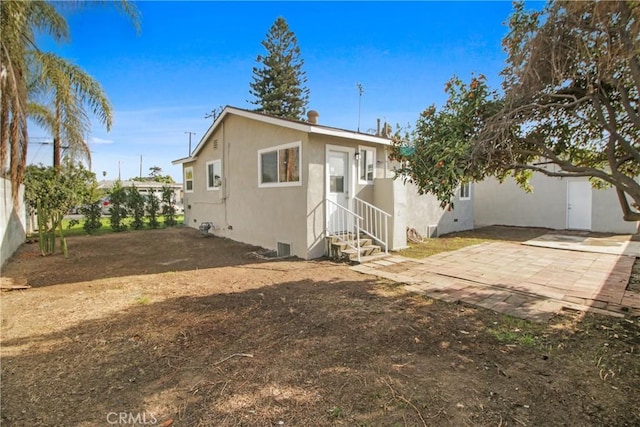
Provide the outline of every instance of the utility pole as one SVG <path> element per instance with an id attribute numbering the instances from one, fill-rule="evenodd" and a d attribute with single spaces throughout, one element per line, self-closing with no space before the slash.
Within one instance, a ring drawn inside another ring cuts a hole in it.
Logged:
<path id="1" fill-rule="evenodd" d="M 142 178 L 142 160 L 143 156 L 141 154 L 140 157 L 140 168 L 139 177 Z"/>
<path id="2" fill-rule="evenodd" d="M 189 135 L 189 151 L 188 155 L 191 156 L 191 139 L 192 135 L 195 135 L 195 132 L 186 131 L 186 132 L 184 133 Z"/>
<path id="3" fill-rule="evenodd" d="M 357 131 L 360 132 L 360 123 L 361 105 L 361 101 L 362 95 L 364 92 L 364 90 L 362 84 L 358 82 L 356 85 L 357 88 L 359 93 L 358 114 L 358 122 Z"/>

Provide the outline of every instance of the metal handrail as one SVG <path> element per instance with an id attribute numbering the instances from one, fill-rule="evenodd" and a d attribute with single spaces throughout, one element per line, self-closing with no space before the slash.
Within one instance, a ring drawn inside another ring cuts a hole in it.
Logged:
<path id="1" fill-rule="evenodd" d="M 385 253 L 388 253 L 388 241 L 389 219 L 392 215 L 377 207 L 357 197 L 354 197 L 355 207 L 354 205 L 355 214 L 359 216 L 362 222 L 359 227 L 363 232 L 382 244 L 384 245 Z"/>
<path id="2" fill-rule="evenodd" d="M 325 199 L 326 226 L 326 235 L 336 237 L 338 241 L 345 243 L 349 247 L 353 248 L 357 254 L 357 261 L 360 262 L 360 223 L 363 219 L 361 216 L 354 212 L 329 199 Z M 337 208 L 338 215 L 337 218 L 337 228 L 339 232 L 332 231 L 329 227 L 330 217 L 331 217 L 329 209 L 331 205 Z M 356 247 L 351 243 L 349 239 L 350 230 L 354 232 L 356 240 Z"/>

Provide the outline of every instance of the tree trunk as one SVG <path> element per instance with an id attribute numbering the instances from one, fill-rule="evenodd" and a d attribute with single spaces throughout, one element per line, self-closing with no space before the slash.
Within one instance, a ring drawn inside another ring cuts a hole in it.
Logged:
<path id="1" fill-rule="evenodd" d="M 60 101 L 56 99 L 55 110 L 55 117 L 53 145 L 53 165 L 57 172 L 59 171 L 61 164 L 61 139 L 60 134 L 61 122 Z"/>

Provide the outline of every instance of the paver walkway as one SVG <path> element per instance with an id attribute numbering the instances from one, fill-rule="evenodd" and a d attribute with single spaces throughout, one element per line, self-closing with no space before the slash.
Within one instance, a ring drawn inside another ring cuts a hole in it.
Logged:
<path id="1" fill-rule="evenodd" d="M 421 293 L 433 298 L 451 302 L 460 301 L 518 317 L 536 321 L 546 321 L 564 308 L 596 311 L 612 315 L 640 315 L 640 293 L 626 290 L 635 257 L 630 256 L 583 252 L 528 246 L 514 243 L 496 242 L 472 246 L 455 251 L 442 253 L 420 260 L 396 256 L 350 267 L 354 270 L 406 284 L 408 290 Z"/>

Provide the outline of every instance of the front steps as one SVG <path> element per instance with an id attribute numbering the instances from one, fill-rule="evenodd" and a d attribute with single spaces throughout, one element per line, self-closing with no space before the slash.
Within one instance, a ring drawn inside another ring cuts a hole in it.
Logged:
<path id="1" fill-rule="evenodd" d="M 330 258 L 341 260 L 345 260 L 352 263 L 357 263 L 358 259 L 357 238 L 353 235 L 349 234 L 338 237 L 334 236 L 327 237 L 328 245 L 328 254 Z M 365 235 L 360 237 L 359 247 L 361 262 L 368 260 L 389 256 L 383 251 L 381 247 L 373 243 L 372 239 Z M 342 240 L 346 240 L 350 243 L 348 244 Z"/>

